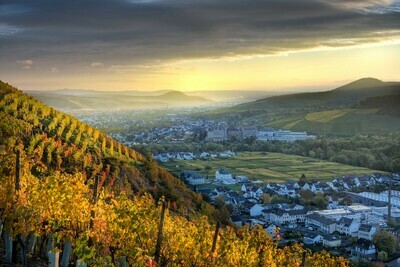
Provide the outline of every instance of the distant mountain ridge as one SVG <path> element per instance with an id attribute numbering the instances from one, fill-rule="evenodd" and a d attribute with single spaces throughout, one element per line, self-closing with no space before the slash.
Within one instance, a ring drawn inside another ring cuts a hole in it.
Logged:
<path id="1" fill-rule="evenodd" d="M 191 96 L 179 91 L 173 91 L 167 90 L 147 92 L 137 91 L 121 91 L 117 92 L 109 91 L 101 91 L 60 89 L 62 90 L 50 91 L 27 91 L 28 94 L 49 105 L 55 108 L 63 110 L 90 109 L 94 110 L 115 109 L 149 109 L 174 107 L 197 106 L 201 106 L 210 104 L 213 102 L 203 97 L 195 96 Z"/>
<path id="2" fill-rule="evenodd" d="M 323 105 L 326 107 L 347 107 L 356 103 L 368 97 L 380 96 L 400 93 L 400 83 L 386 83 L 374 78 L 364 78 L 340 87 L 329 91 L 312 93 L 304 93 L 281 96 L 276 96 L 258 100 L 254 102 L 241 105 L 237 108 L 245 108 L 253 106 L 261 108 L 268 105 L 272 106 L 293 108 L 297 106 L 308 107 Z"/>

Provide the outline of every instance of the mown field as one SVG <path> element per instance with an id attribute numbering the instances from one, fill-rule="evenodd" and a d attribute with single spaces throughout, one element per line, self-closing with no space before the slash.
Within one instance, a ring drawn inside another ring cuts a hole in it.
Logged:
<path id="1" fill-rule="evenodd" d="M 316 179 L 322 181 L 329 181 L 336 177 L 340 177 L 347 174 L 369 174 L 379 172 L 379 171 L 332 162 L 324 161 L 312 158 L 286 154 L 261 152 L 244 152 L 237 156 L 232 158 L 207 160 L 181 161 L 175 160 L 161 165 L 174 174 L 178 176 L 181 171 L 186 170 L 194 170 L 210 178 L 214 178 L 216 170 L 223 167 L 230 171 L 233 174 L 246 176 L 252 180 L 261 180 L 265 182 L 279 182 L 286 181 L 290 179 L 294 180 L 298 180 L 302 174 L 306 175 L 307 179 Z"/>

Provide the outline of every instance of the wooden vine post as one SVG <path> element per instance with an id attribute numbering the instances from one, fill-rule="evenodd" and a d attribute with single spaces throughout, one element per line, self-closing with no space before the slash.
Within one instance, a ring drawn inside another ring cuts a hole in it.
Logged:
<path id="1" fill-rule="evenodd" d="M 93 205 L 96 205 L 98 200 L 98 191 L 99 177 L 97 174 L 95 177 L 95 181 L 93 191 Z M 90 229 L 93 229 L 94 225 L 94 219 L 96 214 L 95 213 L 94 209 L 91 210 L 90 223 Z"/>
<path id="2" fill-rule="evenodd" d="M 21 173 L 21 168 L 20 151 L 19 149 L 15 149 L 16 156 L 16 160 L 15 179 L 15 193 L 17 200 L 19 196 L 20 185 Z M 13 264 L 17 264 L 17 257 L 18 253 L 17 252 L 18 242 L 18 238 L 16 237 L 14 237 L 12 243 L 12 262 Z"/>
<path id="3" fill-rule="evenodd" d="M 216 225 L 215 233 L 214 234 L 212 247 L 211 252 L 212 255 L 215 252 L 217 240 L 218 239 L 218 235 L 220 226 L 220 222 L 218 221 Z"/>
<path id="4" fill-rule="evenodd" d="M 156 247 L 155 256 L 155 260 L 157 264 L 159 264 L 161 248 L 163 231 L 164 219 L 166 207 L 166 203 L 164 200 L 162 203 L 162 208 L 161 215 L 158 232 Z"/>

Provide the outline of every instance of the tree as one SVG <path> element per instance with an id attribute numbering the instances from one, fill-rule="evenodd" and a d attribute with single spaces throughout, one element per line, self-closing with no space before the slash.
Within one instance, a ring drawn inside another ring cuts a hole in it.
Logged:
<path id="1" fill-rule="evenodd" d="M 276 195 L 275 195 L 271 198 L 270 202 L 271 204 L 284 203 L 291 203 L 291 200 L 282 196 Z"/>
<path id="2" fill-rule="evenodd" d="M 346 196 L 340 200 L 338 204 L 341 205 L 351 205 L 352 203 L 352 199 L 350 197 Z"/>
<path id="3" fill-rule="evenodd" d="M 378 254 L 378 259 L 382 261 L 387 261 L 388 259 L 388 253 L 384 251 L 380 251 Z"/>
<path id="4" fill-rule="evenodd" d="M 225 199 L 223 197 L 219 196 L 215 198 L 214 202 L 214 206 L 219 209 L 223 206 L 225 205 Z"/>
<path id="5" fill-rule="evenodd" d="M 327 207 L 327 201 L 323 195 L 324 194 L 318 194 L 313 198 L 312 203 L 320 209 L 326 209 Z"/>
<path id="6" fill-rule="evenodd" d="M 271 201 L 271 196 L 269 194 L 265 193 L 262 195 L 262 198 L 263 204 L 269 204 Z"/>
<path id="7" fill-rule="evenodd" d="M 379 231 L 374 235 L 373 240 L 374 243 L 376 247 L 377 247 L 379 251 L 383 251 L 387 253 L 390 256 L 397 252 L 397 250 L 399 246 L 397 239 L 393 234 L 387 231 Z"/>
<path id="8" fill-rule="evenodd" d="M 151 182 L 155 183 L 158 181 L 158 177 L 159 173 L 158 172 L 158 168 L 157 163 L 150 153 L 148 153 L 147 152 L 145 161 L 143 163 L 144 172 L 146 176 Z"/>
<path id="9" fill-rule="evenodd" d="M 311 190 L 307 189 L 303 189 L 305 190 L 301 190 L 300 193 L 300 197 L 304 199 L 304 200 L 308 202 L 313 198 L 313 194 Z"/>

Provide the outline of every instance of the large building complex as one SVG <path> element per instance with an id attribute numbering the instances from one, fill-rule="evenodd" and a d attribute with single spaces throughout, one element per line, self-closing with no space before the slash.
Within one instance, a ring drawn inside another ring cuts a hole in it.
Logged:
<path id="1" fill-rule="evenodd" d="M 271 128 L 264 129 L 259 131 L 256 127 L 243 127 L 239 128 L 233 127 L 222 127 L 207 131 L 207 140 L 214 141 L 223 141 L 235 139 L 240 141 L 253 136 L 262 141 L 269 141 L 273 140 L 290 142 L 294 141 L 301 140 L 315 139 L 317 137 L 313 135 L 308 135 L 305 131 L 299 132 L 294 132 L 286 130 L 275 130 Z"/>

